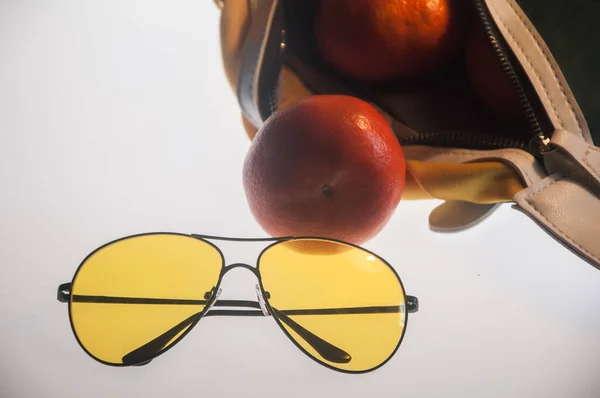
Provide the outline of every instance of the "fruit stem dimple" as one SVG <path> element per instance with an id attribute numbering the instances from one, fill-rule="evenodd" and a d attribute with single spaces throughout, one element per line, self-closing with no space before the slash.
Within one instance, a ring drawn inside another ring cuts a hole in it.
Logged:
<path id="1" fill-rule="evenodd" d="M 330 185 L 326 184 L 322 186 L 321 191 L 324 197 L 331 198 L 333 197 L 333 189 Z"/>

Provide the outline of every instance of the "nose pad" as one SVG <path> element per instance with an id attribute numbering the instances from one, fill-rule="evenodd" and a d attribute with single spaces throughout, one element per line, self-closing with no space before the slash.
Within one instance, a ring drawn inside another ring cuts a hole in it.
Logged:
<path id="1" fill-rule="evenodd" d="M 264 316 L 269 316 L 270 314 L 268 310 L 264 301 L 263 295 L 258 284 L 256 284 L 256 293 L 258 302 L 260 307 L 262 311 Z"/>
<path id="2" fill-rule="evenodd" d="M 222 290 L 223 289 L 219 288 L 215 295 L 214 299 L 211 303 L 208 309 L 206 310 L 207 312 L 212 309 L 212 308 L 215 304 L 219 298 L 221 294 Z M 208 293 L 211 293 L 209 292 L 206 293 L 205 298 L 208 294 L 208 298 L 210 298 L 210 296 Z"/>

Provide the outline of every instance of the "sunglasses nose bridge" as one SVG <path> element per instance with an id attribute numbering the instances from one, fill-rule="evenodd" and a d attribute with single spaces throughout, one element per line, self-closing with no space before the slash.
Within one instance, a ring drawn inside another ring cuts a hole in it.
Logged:
<path id="1" fill-rule="evenodd" d="M 220 276 L 223 276 L 228 272 L 236 268 L 241 268 L 246 269 L 253 273 L 254 275 L 258 277 L 259 276 L 257 268 L 245 263 L 234 263 L 228 265 L 223 268 L 222 275 Z"/>
<path id="2" fill-rule="evenodd" d="M 259 279 L 259 274 L 256 268 L 249 265 L 245 263 L 235 263 L 227 265 L 223 268 L 219 277 L 219 279 L 221 282 L 226 273 L 236 268 L 246 269 L 250 271 Z M 220 287 L 217 291 L 217 286 L 213 286 L 210 290 L 205 292 L 204 296 L 205 300 L 209 300 L 213 304 L 215 303 L 222 290 Z M 215 292 L 216 294 L 217 297 L 215 297 Z"/>

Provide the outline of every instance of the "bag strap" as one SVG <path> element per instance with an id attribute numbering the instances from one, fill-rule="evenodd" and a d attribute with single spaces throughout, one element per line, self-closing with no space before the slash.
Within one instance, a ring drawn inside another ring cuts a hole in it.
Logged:
<path id="1" fill-rule="evenodd" d="M 558 241 L 600 270 L 600 199 L 589 189 L 578 182 L 560 174 L 556 173 L 544 179 L 537 184 L 522 191 L 515 196 L 516 205 L 515 209 L 522 211 L 532 219 Z"/>
<path id="2" fill-rule="evenodd" d="M 596 267 L 600 268 L 600 149 L 579 136 L 563 130 L 556 130 L 549 144 L 549 150 L 544 156 L 544 162 L 551 175 L 515 195 L 515 200 L 519 210 L 523 211 L 560 242 Z"/>

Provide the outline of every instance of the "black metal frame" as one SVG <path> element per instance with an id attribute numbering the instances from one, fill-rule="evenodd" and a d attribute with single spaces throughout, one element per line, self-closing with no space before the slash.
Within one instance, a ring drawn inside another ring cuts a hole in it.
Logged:
<path id="1" fill-rule="evenodd" d="M 384 365 L 394 356 L 404 337 L 408 323 L 408 313 L 417 312 L 419 306 L 417 297 L 406 295 L 402 281 L 394 268 L 389 263 L 379 256 L 362 247 L 339 240 L 314 236 L 297 236 L 266 238 L 236 238 L 194 234 L 185 234 L 169 232 L 151 232 L 127 236 L 109 242 L 99 247 L 86 256 L 77 269 L 71 282 L 62 284 L 58 287 L 57 300 L 69 304 L 69 319 L 74 336 L 83 350 L 94 359 L 106 365 L 119 367 L 126 366 L 139 366 L 147 364 L 179 343 L 196 325 L 200 319 L 209 316 L 272 316 L 289 339 L 304 353 L 317 362 L 331 369 L 345 373 L 363 373 L 372 371 Z M 400 306 L 375 306 L 344 308 L 307 309 L 282 310 L 272 307 L 269 301 L 270 296 L 263 286 L 260 270 L 260 261 L 264 253 L 272 247 L 287 240 L 316 239 L 336 242 L 360 249 L 376 257 L 388 266 L 399 282 L 404 297 L 405 309 Z M 222 263 L 217 283 L 211 291 L 206 293 L 203 300 L 121 297 L 81 295 L 71 295 L 71 288 L 80 270 L 90 257 L 100 250 L 122 240 L 149 235 L 174 235 L 198 239 L 214 247 L 220 255 Z M 78 337 L 74 327 L 71 308 L 73 302 L 85 302 L 129 304 L 153 304 L 204 305 L 201 312 L 194 314 L 142 346 L 124 356 L 122 365 L 106 362 L 96 357 L 87 350 Z M 351 359 L 350 354 L 315 335 L 289 317 L 299 315 L 316 315 L 386 313 L 402 311 L 405 315 L 405 324 L 397 345 L 388 358 L 377 366 L 370 369 L 355 371 L 339 369 L 316 357 L 303 348 L 289 333 L 284 324 L 290 328 L 309 344 L 314 350 L 326 360 L 335 363 L 348 363 Z M 260 295 L 265 308 L 263 309 L 260 301 L 234 300 L 218 300 L 217 293 L 225 274 L 234 268 L 244 268 L 250 271 L 257 277 Z M 225 257 L 220 248 L 206 239 L 221 241 L 252 242 L 273 242 L 263 249 L 257 258 L 255 268 L 242 262 L 225 266 Z M 246 307 L 250 310 L 235 310 L 215 309 L 215 307 Z M 165 348 L 168 343 L 180 333 L 179 337 Z"/>

